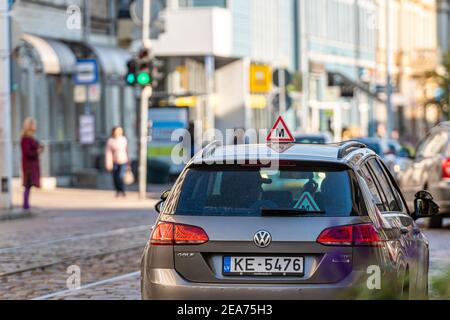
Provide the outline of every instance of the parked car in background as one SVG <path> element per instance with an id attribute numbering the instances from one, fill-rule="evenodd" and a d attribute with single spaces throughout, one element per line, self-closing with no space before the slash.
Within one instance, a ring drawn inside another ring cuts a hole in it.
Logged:
<path id="1" fill-rule="evenodd" d="M 440 214 L 429 219 L 429 228 L 438 228 L 442 227 L 442 221 L 444 217 L 449 216 L 450 210 L 450 148 L 449 144 L 450 134 L 450 122 L 444 122 L 432 129 L 429 133 L 419 144 L 412 165 L 404 172 L 399 180 L 400 185 L 407 201 L 411 205 L 414 200 L 414 196 L 417 191 L 424 189 L 431 191 L 441 208 Z"/>
<path id="2" fill-rule="evenodd" d="M 321 133 L 309 134 L 303 134 L 297 133 L 299 134 L 294 134 L 294 136 L 296 143 L 303 144 L 328 144 L 333 142 L 333 138 L 330 133 L 326 132 L 319 132 Z"/>
<path id="3" fill-rule="evenodd" d="M 396 180 L 399 180 L 401 175 L 411 166 L 412 162 L 410 158 L 409 152 L 396 140 L 392 139 L 383 139 L 376 137 L 366 137 L 362 138 L 354 139 L 354 140 L 365 144 L 368 148 L 372 150 L 383 159 Z"/>

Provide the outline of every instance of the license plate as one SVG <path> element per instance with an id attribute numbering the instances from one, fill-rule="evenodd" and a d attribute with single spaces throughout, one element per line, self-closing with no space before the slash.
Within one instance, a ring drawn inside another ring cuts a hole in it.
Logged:
<path id="1" fill-rule="evenodd" d="M 223 275 L 245 275 L 268 276 L 302 276 L 304 273 L 304 257 L 259 257 L 223 256 Z"/>

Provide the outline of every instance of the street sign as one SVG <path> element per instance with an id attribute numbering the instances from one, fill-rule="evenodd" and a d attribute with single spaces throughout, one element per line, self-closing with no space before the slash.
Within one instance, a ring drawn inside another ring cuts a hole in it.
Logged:
<path id="1" fill-rule="evenodd" d="M 95 119 L 93 115 L 81 115 L 79 119 L 79 138 L 80 144 L 85 145 L 93 144 L 95 141 Z"/>
<path id="2" fill-rule="evenodd" d="M 98 81 L 98 67 L 97 60 L 93 59 L 79 59 L 76 64 L 75 70 L 74 79 L 75 84 L 81 85 L 85 85 L 96 84 Z"/>
<path id="3" fill-rule="evenodd" d="M 264 65 L 252 64 L 250 67 L 250 92 L 253 93 L 261 93 L 261 94 L 270 92 L 272 83 L 272 70 L 270 66 Z"/>
<path id="4" fill-rule="evenodd" d="M 280 111 L 281 98 L 279 93 L 278 93 L 273 97 L 272 101 L 272 105 L 275 111 L 275 112 L 279 113 Z M 293 101 L 289 94 L 286 94 L 285 99 L 286 108 L 285 111 L 287 111 L 292 107 Z"/>
<path id="5" fill-rule="evenodd" d="M 87 102 L 87 101 L 92 103 L 99 102 L 101 98 L 101 89 L 98 83 L 97 84 L 87 86 L 83 85 L 75 85 L 74 88 L 74 99 L 75 103 L 83 103 Z M 88 97 L 86 96 L 88 93 Z"/>
<path id="6" fill-rule="evenodd" d="M 273 73 L 273 82 L 276 87 L 280 87 L 280 86 L 284 87 L 288 85 L 292 81 L 292 77 L 290 73 L 287 69 L 276 69 Z M 284 85 L 280 83 L 280 78 L 281 80 L 283 75 L 284 77 L 283 81 Z"/>
<path id="7" fill-rule="evenodd" d="M 268 142 L 274 143 L 278 143 L 295 142 L 295 140 L 282 117 L 283 116 L 279 116 L 277 120 L 271 130 L 266 140 Z"/>
<path id="8" fill-rule="evenodd" d="M 151 3 L 150 30 L 150 38 L 155 40 L 159 38 L 160 34 L 165 33 L 166 23 L 165 13 L 164 11 L 167 6 L 166 1 L 162 0 L 152 0 Z M 144 16 L 144 0 L 136 0 L 131 3 L 130 7 L 131 17 L 134 23 L 140 26 L 144 25 L 143 24 Z"/>

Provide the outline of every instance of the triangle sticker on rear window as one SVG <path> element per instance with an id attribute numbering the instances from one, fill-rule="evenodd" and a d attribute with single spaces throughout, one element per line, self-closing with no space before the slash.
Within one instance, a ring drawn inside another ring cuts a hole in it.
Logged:
<path id="1" fill-rule="evenodd" d="M 316 211 L 320 211 L 320 209 L 312 196 L 309 192 L 304 192 L 299 199 L 293 208 L 312 212 Z"/>

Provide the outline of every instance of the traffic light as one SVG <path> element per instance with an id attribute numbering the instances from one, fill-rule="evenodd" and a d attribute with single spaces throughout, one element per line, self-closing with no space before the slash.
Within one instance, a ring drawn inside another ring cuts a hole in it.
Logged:
<path id="1" fill-rule="evenodd" d="M 163 71 L 164 66 L 165 68 L 165 64 L 163 60 L 155 59 L 154 57 L 151 62 L 151 72 L 152 84 L 153 88 L 157 88 L 160 82 L 164 79 L 165 75 Z"/>
<path id="2" fill-rule="evenodd" d="M 145 49 L 144 49 L 139 52 L 137 61 L 137 65 L 136 80 L 138 85 L 142 86 L 146 86 L 151 85 L 152 80 L 151 73 L 151 56 L 149 51 Z"/>
<path id="3" fill-rule="evenodd" d="M 126 84 L 132 86 L 139 86 L 144 87 L 152 85 L 155 89 L 163 78 L 164 78 L 165 74 L 160 71 L 164 66 L 164 62 L 161 60 L 155 59 L 148 50 L 144 49 L 139 52 L 137 57 L 127 62 L 127 74 L 125 78 Z"/>
<path id="4" fill-rule="evenodd" d="M 134 86 L 136 83 L 136 62 L 134 59 L 127 61 L 127 74 L 125 78 L 126 84 L 132 86 Z"/>

